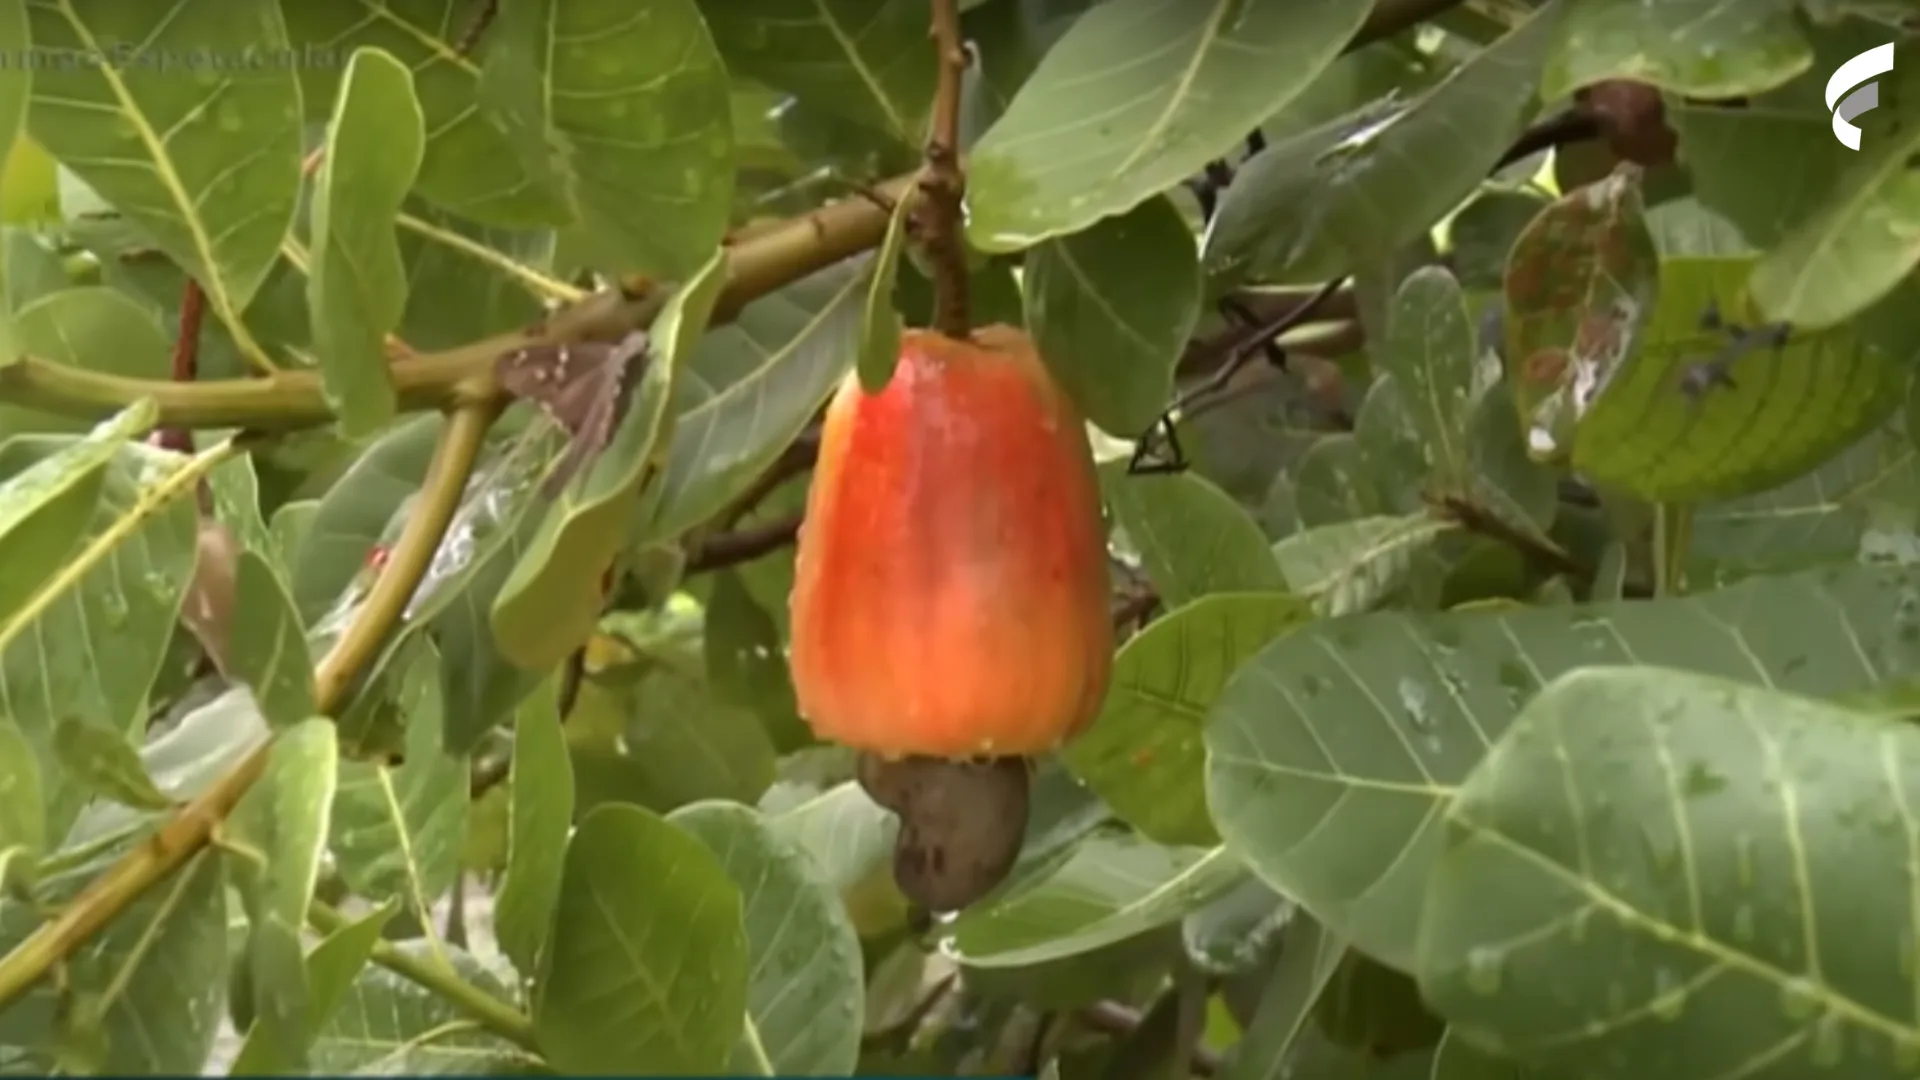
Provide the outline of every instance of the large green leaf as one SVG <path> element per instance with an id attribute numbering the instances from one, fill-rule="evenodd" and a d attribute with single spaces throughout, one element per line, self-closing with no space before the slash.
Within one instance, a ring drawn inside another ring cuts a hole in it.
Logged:
<path id="1" fill-rule="evenodd" d="M 1761 321 L 1742 299 L 1753 259 L 1745 258 L 1668 260 L 1662 265 L 1658 301 L 1643 328 L 1641 349 L 1609 377 L 1577 424 L 1572 464 L 1589 478 L 1653 500 L 1686 501 L 1742 496 L 1777 486 L 1824 461 L 1886 419 L 1902 403 L 1911 373 L 1909 365 L 1863 343 L 1851 327 L 1792 333 L 1780 349 L 1759 343 L 1730 363 L 1727 374 L 1733 382 L 1690 395 L 1684 385 L 1690 367 L 1711 361 L 1727 347 L 1728 335 L 1701 329 L 1701 314 L 1713 304 L 1727 321 L 1754 328 Z"/>
<path id="2" fill-rule="evenodd" d="M 1209 223 L 1202 259 L 1209 277 L 1226 280 L 1252 275 L 1291 281 L 1322 280 L 1387 257 L 1419 237 L 1477 186 L 1537 110 L 1535 95 L 1541 65 L 1558 21 L 1559 6 L 1541 8 L 1499 42 L 1477 54 L 1415 102 L 1399 108 L 1375 102 L 1332 121 L 1274 143 L 1243 166 Z M 1462 127 L 1460 117 L 1473 115 L 1475 123 Z"/>
<path id="3" fill-rule="evenodd" d="M 379 902 L 397 896 L 417 917 L 427 917 L 433 903 L 453 885 L 467 821 L 468 770 L 464 760 L 451 756 L 441 747 L 443 701 L 433 655 L 425 651 L 408 672 L 397 708 L 406 721 L 405 760 L 398 766 L 362 761 L 343 761 L 328 841 L 340 874 L 358 894 Z"/>
<path id="4" fill-rule="evenodd" d="M 389 902 L 362 918 L 332 931 L 309 952 L 304 959 L 307 1011 L 300 1045 L 303 1053 L 325 1023 L 330 1020 L 362 972 L 389 919 L 399 910 L 398 902 Z M 230 1065 L 229 1076 L 283 1076 L 297 1069 L 297 1061 L 258 1025 L 250 1029 Z"/>
<path id="5" fill-rule="evenodd" d="M 316 713 L 313 663 L 298 615 L 277 573 L 264 554 L 254 550 L 242 550 L 237 560 L 231 635 L 227 649 L 227 676 L 249 687 L 266 718 L 277 727 L 291 727 Z"/>
<path id="6" fill-rule="evenodd" d="M 1775 88 L 1810 68 L 1814 57 L 1798 26 L 1794 0 L 1760 0 L 1734 8 L 1714 0 L 1674 0 L 1649 6 L 1629 0 L 1567 0 L 1567 13 L 1541 83 L 1541 98 L 1550 101 L 1564 99 L 1577 90 L 1603 80 L 1622 79 L 1649 84 L 1678 95 L 1713 100 L 1747 97 Z"/>
<path id="7" fill-rule="evenodd" d="M 232 861 L 247 906 L 250 929 L 248 946 L 255 1024 L 260 1037 L 278 1059 L 298 1065 L 304 1063 L 312 1026 L 309 1021 L 310 990 L 297 933 L 303 927 L 326 849 L 330 815 L 336 790 L 339 760 L 336 733 L 331 721 L 315 717 L 290 728 L 275 741 L 266 772 L 245 797 L 233 817 L 234 834 L 251 852 Z M 252 854 L 265 860 L 260 866 L 250 862 Z"/>
<path id="8" fill-rule="evenodd" d="M 0 648 L 0 709 L 20 725 L 41 756 L 50 802 L 50 835 L 63 835 L 80 809 L 81 795 L 57 779 L 53 734 L 60 719 L 72 718 L 119 733 L 131 732 L 144 717 L 148 693 L 166 653 L 183 591 L 192 573 L 196 555 L 195 510 L 191 499 L 170 498 L 154 485 L 180 475 L 181 459 L 137 442 L 123 442 L 108 467 L 99 503 L 82 541 L 90 545 L 110 534 L 120 539 L 75 580 L 51 579 L 41 587 L 54 590 L 43 609 Z M 12 474 L 67 441 L 56 437 L 31 437 L 0 444 L 0 475 Z"/>
<path id="9" fill-rule="evenodd" d="M 0 205 L 9 224 L 18 224 L 21 216 L 31 216 L 35 207 L 30 203 L 22 205 L 25 190 L 29 176 L 36 173 L 50 183 L 54 170 L 53 163 L 38 145 L 20 138 L 26 121 L 32 82 L 32 68 L 25 64 L 13 64 L 0 74 L 0 160 L 5 162 L 4 186 L 9 190 Z M 29 21 L 24 0 L 3 0 L 0 4 L 0 40 L 10 49 L 24 49 L 30 40 Z"/>
<path id="10" fill-rule="evenodd" d="M 217 59 L 289 53 L 289 42 L 277 0 L 188 0 L 161 6 L 126 0 L 63 1 L 29 6 L 33 47 L 111 61 L 41 66 L 35 72 L 28 121 L 34 138 L 110 203 L 144 229 L 167 255 L 190 271 L 228 324 L 236 324 L 271 268 L 294 213 L 300 182 L 302 97 L 292 63 L 213 63 Z"/>
<path id="11" fill-rule="evenodd" d="M 411 70 L 427 136 L 415 186 L 424 199 L 473 220 L 504 226 L 534 227 L 564 225 L 568 220 L 566 212 L 517 159 L 503 134 L 484 117 L 475 102 L 481 65 L 455 47 L 478 10 L 463 0 L 361 0 L 355 3 L 283 4 L 289 37 L 325 61 L 297 65 L 309 119 L 326 116 L 343 77 L 346 57 L 359 47 L 375 46 L 391 53 Z M 454 344 L 418 341 L 409 333 L 408 342 L 430 348 Z"/>
<path id="12" fill-rule="evenodd" d="M 729 70 L 874 129 L 905 145 L 923 138 L 926 118 L 932 103 L 937 59 L 928 35 L 929 15 L 925 8 L 883 0 L 810 0 L 798 4 L 785 0 L 705 0 L 699 5 Z"/>
<path id="13" fill-rule="evenodd" d="M 1655 664 L 1747 679 L 1806 694 L 1835 695 L 1864 690 L 1920 661 L 1920 574 L 1904 570 L 1855 567 L 1750 581 L 1684 599 L 1441 614 L 1376 613 L 1312 624 L 1275 641 L 1240 669 L 1216 703 L 1207 733 L 1209 802 L 1220 834 L 1254 871 L 1367 953 L 1404 971 L 1411 968 L 1427 873 L 1441 846 L 1440 820 L 1447 802 L 1537 688 L 1572 668 L 1603 663 Z"/>
<path id="14" fill-rule="evenodd" d="M 1914 94 L 1920 91 L 1920 75 L 1903 66 L 1886 77 L 1879 91 L 1888 108 L 1867 113 L 1857 161 L 1848 161 L 1820 209 L 1790 230 L 1754 268 L 1751 285 L 1756 303 L 1768 318 L 1816 328 L 1834 326 L 1887 297 L 1920 262 L 1920 187 L 1908 165 L 1920 144 L 1920 135 L 1912 126 Z"/>
<path id="15" fill-rule="evenodd" d="M 1028 879 L 992 903 L 968 909 L 950 926 L 950 948 L 964 965 L 985 968 L 1022 967 L 1092 952 L 1175 922 L 1228 891 L 1245 877 L 1245 868 L 1223 848 L 1166 847 L 1124 832 L 1096 832 L 1075 845 L 1065 860 Z"/>
<path id="16" fill-rule="evenodd" d="M 1920 884 L 1914 853 L 1920 842 L 1920 730 L 1789 694 L 1691 674 L 1637 667 L 1580 671 L 1557 679 L 1534 700 L 1461 785 L 1446 814 L 1447 841 L 1432 868 L 1418 960 L 1423 991 L 1458 1031 L 1510 1054 L 1589 1077 L 1660 1080 L 1731 1074 L 1786 1080 L 1838 1068 L 1862 1080 L 1911 1076 L 1920 1062 L 1914 891 Z"/>
<path id="17" fill-rule="evenodd" d="M 825 269 L 746 307 L 732 325 L 718 328 L 704 339 L 690 363 L 684 400 L 647 532 L 653 538 L 672 538 L 722 509 L 766 468 L 809 422 L 855 359 L 866 298 L 865 261 L 853 261 Z"/>
<path id="18" fill-rule="evenodd" d="M 425 140 L 422 115 L 409 70 L 390 54 L 374 47 L 353 52 L 330 120 L 312 201 L 308 297 L 314 341 L 324 391 L 344 435 L 355 438 L 373 433 L 393 419 L 397 399 L 384 342 L 406 310 L 407 280 L 394 222 L 419 170 Z"/>
<path id="19" fill-rule="evenodd" d="M 749 1004 L 749 953 L 741 893 L 717 857 L 702 842 L 663 819 L 634 806 L 605 805 L 587 813 L 568 844 L 554 931 L 533 1005 L 539 1046 L 555 1069 L 586 1074 L 710 1074 L 726 1071 Z"/>
<path id="20" fill-rule="evenodd" d="M 1161 412 L 1172 389 L 1175 370 L 1200 315 L 1201 285 L 1192 233 L 1170 200 L 1152 197 L 1126 213 L 1037 246 L 1026 258 L 1022 281 L 1027 323 L 1041 356 L 1089 421 L 1116 436 L 1131 438 L 1146 430 Z"/>
<path id="21" fill-rule="evenodd" d="M 523 1076 L 541 1067 L 530 1054 L 481 1029 L 454 1002 L 383 967 L 361 967 L 315 1035 L 310 1067 L 313 1075 Z M 504 1001 L 511 997 L 507 990 L 474 956 L 442 948 L 449 973 Z M 397 947 L 419 962 L 441 963 L 427 943 L 416 940 L 397 943 Z M 348 941 L 342 961 L 352 961 L 351 948 L 360 942 Z"/>
<path id="22" fill-rule="evenodd" d="M 1470 441 L 1479 351 L 1478 335 L 1469 314 L 1467 299 L 1457 280 L 1443 267 L 1423 267 L 1403 280 L 1392 302 L 1387 333 L 1374 355 L 1381 370 L 1391 375 L 1408 427 L 1420 445 L 1429 483 L 1436 493 L 1463 493 L 1470 487 L 1474 463 Z"/>
<path id="23" fill-rule="evenodd" d="M 1212 845 L 1219 843 L 1205 804 L 1203 726 L 1213 701 L 1240 663 L 1273 638 L 1313 618 L 1313 608 L 1297 595 L 1250 593 L 1218 593 L 1200 598 L 1153 622 L 1122 646 L 1115 658 L 1110 689 L 1095 723 L 1061 748 L 1061 758 L 1120 817 L 1146 837 L 1163 843 Z"/>
<path id="24" fill-rule="evenodd" d="M 77 543 L 95 517 L 108 468 L 127 439 L 139 438 L 150 429 L 159 412 L 153 402 L 143 400 L 101 423 L 93 431 L 8 477 L 0 487 L 0 564 L 8 568 L 0 583 L 0 624 L 6 623 L 52 574 L 68 562 Z"/>
<path id="25" fill-rule="evenodd" d="M 725 69 L 694 0 L 652 0 L 641 15 L 620 0 L 563 3 L 559 0 L 526 0 L 502 7 L 490 28 L 478 98 L 483 116 L 505 133 L 522 166 L 565 204 L 573 218 L 570 239 L 602 270 L 688 278 L 708 262 L 727 225 L 734 184 L 732 115 Z"/>
<path id="26" fill-rule="evenodd" d="M 1345 943 L 1309 916 L 1296 914 L 1282 937 L 1281 958 L 1261 993 L 1257 1009 L 1247 1023 L 1247 1032 L 1222 1080 L 1270 1080 L 1290 1076 L 1290 1061 L 1296 1040 L 1310 1021 L 1315 1007 L 1347 952 Z"/>
<path id="27" fill-rule="evenodd" d="M 538 973 L 538 961 L 549 939 L 574 809 L 574 777 L 558 710 L 558 679 L 550 679 L 522 705 L 516 716 L 511 779 L 507 869 L 495 899 L 494 924 L 502 950 L 525 977 Z"/>
<path id="28" fill-rule="evenodd" d="M 975 144 L 968 165 L 970 176 L 968 239 L 984 251 L 1011 251 L 1077 232 L 1102 219 L 1125 212 L 1183 180 L 1233 145 L 1311 81 L 1344 47 L 1367 15 L 1368 7 L 1339 0 L 1109 0 L 1083 14 L 1047 53 L 994 125 Z"/>
<path id="29" fill-rule="evenodd" d="M 52 991 L 26 997 L 0 1014 L 0 1042 L 25 1057 L 26 1072 L 50 1076 L 56 1059 L 105 1075 L 199 1075 L 217 1038 L 228 963 L 227 916 L 223 862 L 217 854 L 204 851 L 155 883 L 98 936 L 70 957 L 66 969 L 68 1008 L 62 1017 Z M 102 853 L 44 882 L 42 896 L 54 904 L 69 899 L 138 836 L 108 845 Z M 13 901 L 0 906 L 0 939 L 11 945 L 44 916 Z"/>
<path id="30" fill-rule="evenodd" d="M 1115 522 L 1140 556 L 1144 569 L 1166 607 L 1172 608 L 1209 593 L 1228 591 L 1285 591 L 1285 581 L 1262 533 L 1249 514 L 1212 483 L 1190 472 L 1170 474 L 1129 474 L 1126 459 L 1099 466 L 1100 485 Z"/>
<path id="31" fill-rule="evenodd" d="M 1435 550 L 1437 543 L 1459 530 L 1458 523 L 1423 513 L 1404 516 L 1370 516 L 1306 529 L 1276 543 L 1271 550 L 1293 594 L 1313 600 L 1316 610 L 1331 617 L 1372 610 L 1405 590 L 1417 573 L 1445 573 L 1447 565 Z"/>
<path id="32" fill-rule="evenodd" d="M 834 1075 L 850 1073 L 858 1059 L 864 1004 L 864 976 L 860 941 L 836 891 L 807 852 L 772 829 L 756 810 L 736 803 L 709 800 L 677 809 L 668 820 L 703 841 L 714 853 L 741 891 L 750 967 L 746 1024 L 732 1064 L 739 1070 L 774 1075 Z"/>

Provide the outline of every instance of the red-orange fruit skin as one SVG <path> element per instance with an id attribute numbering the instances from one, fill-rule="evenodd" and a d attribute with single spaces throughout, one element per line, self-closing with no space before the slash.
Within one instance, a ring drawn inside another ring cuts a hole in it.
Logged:
<path id="1" fill-rule="evenodd" d="M 977 329 L 968 343 L 925 330 L 904 331 L 896 371 L 882 391 L 868 395 L 850 372 L 829 404 L 799 543 L 791 602 L 790 664 L 799 710 L 820 738 L 891 758 L 910 755 L 950 758 L 1036 754 L 1056 747 L 1091 722 L 1108 689 L 1113 649 L 1107 556 L 1096 476 L 1082 418 L 1020 330 L 998 325 Z"/>

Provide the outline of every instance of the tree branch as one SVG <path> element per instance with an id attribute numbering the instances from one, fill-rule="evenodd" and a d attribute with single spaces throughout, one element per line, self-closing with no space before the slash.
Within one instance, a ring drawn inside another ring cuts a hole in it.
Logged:
<path id="1" fill-rule="evenodd" d="M 965 182 L 959 159 L 959 120 L 962 76 L 968 60 L 960 34 L 958 0 L 931 0 L 931 35 L 934 41 L 938 67 L 930 127 L 918 183 L 922 196 L 921 236 L 935 275 L 933 328 L 955 340 L 967 340 L 972 330 L 969 297 L 969 275 L 963 234 Z"/>
<path id="2" fill-rule="evenodd" d="M 268 376 L 175 384 L 167 380 L 123 378 L 29 357 L 0 365 L 0 401 L 84 420 L 102 420 L 145 396 L 159 404 L 161 425 L 197 428 L 245 428 L 258 431 L 289 431 L 325 425 L 334 420 L 315 371 L 280 371 Z M 598 338 L 617 338 L 635 327 L 646 304 L 610 288 L 539 324 L 452 349 L 411 355 L 393 362 L 391 369 L 403 411 L 458 407 L 492 397 L 491 367 L 500 354 L 520 348 Z M 848 199 L 774 225 L 729 250 L 727 286 L 716 305 L 713 323 L 729 322 L 748 302 L 878 244 L 888 225 L 886 214 L 863 199 Z M 913 182 L 909 175 L 881 184 L 881 190 L 897 196 Z"/>
<path id="3" fill-rule="evenodd" d="M 265 771 L 272 743 L 264 738 L 148 838 L 91 881 L 75 898 L 0 959 L 0 1010 L 15 1002 L 57 964 L 80 949 L 149 888 L 201 852 L 239 801 Z M 454 413 L 442 431 L 419 498 L 359 612 L 313 674 L 317 712 L 333 716 L 347 704 L 351 690 L 378 653 L 420 583 L 457 508 L 486 433 L 498 411 L 489 403 L 477 403 Z M 184 469 L 166 482 L 182 484 L 198 477 L 193 469 Z"/>

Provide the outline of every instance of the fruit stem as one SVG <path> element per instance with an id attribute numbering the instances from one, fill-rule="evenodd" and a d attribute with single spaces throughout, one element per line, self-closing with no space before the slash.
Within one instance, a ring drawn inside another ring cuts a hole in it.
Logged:
<path id="1" fill-rule="evenodd" d="M 963 233 L 965 178 L 959 163 L 959 119 L 962 76 L 969 60 L 960 34 L 958 0 L 931 0 L 931 30 L 938 66 L 930 126 L 918 181 L 923 197 L 924 216 L 921 225 L 922 244 L 934 271 L 935 297 L 932 328 L 955 340 L 968 340 L 971 330 L 968 269 Z"/>

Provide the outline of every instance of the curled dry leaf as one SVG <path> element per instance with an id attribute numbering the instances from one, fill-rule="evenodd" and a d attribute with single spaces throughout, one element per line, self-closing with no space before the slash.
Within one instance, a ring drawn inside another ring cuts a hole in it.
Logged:
<path id="1" fill-rule="evenodd" d="M 227 675 L 227 659 L 235 602 L 235 586 L 240 548 L 237 539 L 225 524 L 209 516 L 203 516 L 198 525 L 195 570 L 182 602 L 181 620 L 202 646 L 210 660 L 222 675 Z"/>
<path id="2" fill-rule="evenodd" d="M 1026 758 L 1006 757 L 973 762 L 911 756 L 891 761 L 864 752 L 859 759 L 857 779 L 872 799 L 896 814 L 901 824 L 894 851 L 894 878 L 905 897 L 934 912 L 957 911 L 982 898 L 1005 879 L 1021 850 L 1029 815 L 1029 766 Z"/>

